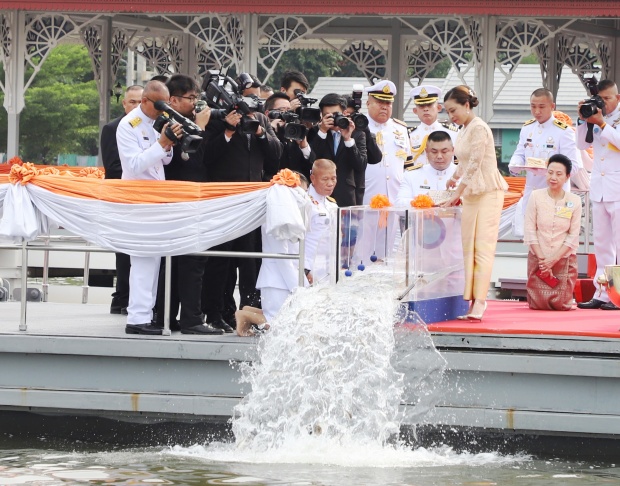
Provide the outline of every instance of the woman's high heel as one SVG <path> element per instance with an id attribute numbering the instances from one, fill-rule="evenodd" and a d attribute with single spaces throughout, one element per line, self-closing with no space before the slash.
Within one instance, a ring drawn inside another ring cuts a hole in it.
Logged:
<path id="1" fill-rule="evenodd" d="M 483 316 L 486 311 L 487 307 L 487 303 L 485 300 L 484 304 L 484 308 L 482 313 L 480 314 L 470 314 L 466 316 L 469 320 L 475 320 L 482 321 Z"/>
<path id="2" fill-rule="evenodd" d="M 460 315 L 455 318 L 458 320 L 465 320 L 463 321 L 469 320 L 469 316 L 473 307 L 474 303 L 475 302 L 472 302 L 468 310 L 467 314 L 463 315 Z"/>

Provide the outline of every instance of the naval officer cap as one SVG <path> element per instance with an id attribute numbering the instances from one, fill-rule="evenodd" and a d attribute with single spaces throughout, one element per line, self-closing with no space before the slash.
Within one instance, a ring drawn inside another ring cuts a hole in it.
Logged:
<path id="1" fill-rule="evenodd" d="M 396 92 L 396 87 L 394 83 L 388 80 L 379 80 L 375 85 L 365 88 L 365 91 L 371 96 L 379 100 L 384 101 L 393 102 Z"/>
<path id="2" fill-rule="evenodd" d="M 410 91 L 410 98 L 413 99 L 416 105 L 422 105 L 437 102 L 439 98 L 441 98 L 442 93 L 441 89 L 435 86 L 429 85 L 422 85 L 414 88 Z"/>

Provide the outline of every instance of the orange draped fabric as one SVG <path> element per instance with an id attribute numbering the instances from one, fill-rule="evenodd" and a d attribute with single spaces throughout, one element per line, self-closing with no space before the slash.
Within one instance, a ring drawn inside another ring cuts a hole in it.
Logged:
<path id="1" fill-rule="evenodd" d="M 509 187 L 509 192 L 518 193 L 522 195 L 524 191 L 526 179 L 525 177 L 504 177 Z"/>
<path id="2" fill-rule="evenodd" d="M 38 165 L 38 164 L 33 166 L 39 170 L 50 168 L 58 169 L 62 172 L 69 172 L 77 175 L 81 172 L 85 170 L 92 169 L 98 169 L 104 172 L 104 167 L 91 167 L 69 166 L 65 165 L 61 166 L 42 165 Z M 9 173 L 11 169 L 11 166 L 15 164 L 7 162 L 8 163 L 0 163 L 0 175 Z"/>
<path id="3" fill-rule="evenodd" d="M 86 199 L 95 199 L 109 202 L 143 204 L 187 202 L 212 199 L 227 196 L 237 195 L 270 187 L 271 183 L 199 183 L 180 181 L 169 181 L 100 179 L 84 177 L 71 177 L 52 175 L 38 175 L 30 180 L 29 184 L 33 184 L 54 193 L 67 196 Z M 9 175 L 0 175 L 0 183 L 9 183 Z"/>

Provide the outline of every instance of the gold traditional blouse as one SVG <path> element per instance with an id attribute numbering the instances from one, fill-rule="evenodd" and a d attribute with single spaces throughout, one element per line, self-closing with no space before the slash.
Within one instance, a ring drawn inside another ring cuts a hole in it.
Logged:
<path id="1" fill-rule="evenodd" d="M 455 145 L 455 154 L 459 161 L 455 175 L 467 186 L 462 196 L 475 196 L 496 190 L 508 190 L 508 186 L 498 169 L 493 136 L 490 128 L 481 118 L 475 117 L 468 125 L 460 130 Z"/>
<path id="2" fill-rule="evenodd" d="M 538 244 L 546 257 L 554 254 L 564 244 L 572 249 L 571 254 L 576 254 L 579 243 L 579 237 L 582 211 L 581 200 L 579 196 L 566 191 L 563 199 L 556 201 L 549 196 L 547 189 L 541 189 L 532 191 L 526 210 L 524 232 L 524 243 L 529 245 Z"/>

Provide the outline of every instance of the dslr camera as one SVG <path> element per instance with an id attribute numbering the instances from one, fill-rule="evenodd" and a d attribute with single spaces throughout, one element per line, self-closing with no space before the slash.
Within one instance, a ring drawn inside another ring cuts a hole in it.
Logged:
<path id="1" fill-rule="evenodd" d="M 243 90 L 250 87 L 253 82 L 251 76 L 246 73 L 242 73 L 238 78 L 243 83 L 249 82 L 250 86 L 244 84 L 240 85 L 228 75 L 223 75 L 218 71 L 209 71 L 205 77 L 201 89 L 201 97 L 211 109 L 211 118 L 223 121 L 230 112 L 235 111 L 243 116 L 236 129 L 238 133 L 243 135 L 255 133 L 261 123 L 257 120 L 249 116 L 252 112 L 262 111 L 262 102 L 257 96 L 243 97 L 241 94 Z"/>
<path id="2" fill-rule="evenodd" d="M 350 125 L 350 121 L 349 117 L 340 112 L 332 112 L 334 125 L 342 129 L 347 129 Z"/>
<path id="3" fill-rule="evenodd" d="M 320 109 L 316 108 L 311 108 L 311 105 L 317 102 L 317 99 L 313 98 L 306 97 L 302 90 L 298 89 L 294 89 L 294 93 L 298 100 L 300 101 L 301 105 L 296 111 L 297 115 L 298 115 L 301 122 L 307 122 L 311 124 L 315 124 L 319 122 L 321 118 L 321 113 Z"/>
<path id="4" fill-rule="evenodd" d="M 597 113 L 599 109 L 605 114 L 604 105 L 604 101 L 599 95 L 598 82 L 594 76 L 586 80 L 586 85 L 591 97 L 587 100 L 580 106 L 579 111 L 580 115 L 584 118 L 588 118 L 593 115 Z"/>
<path id="5" fill-rule="evenodd" d="M 196 152 L 204 137 L 204 131 L 195 123 L 172 108 L 163 101 L 159 100 L 153 104 L 157 110 L 165 112 L 161 115 L 159 115 L 153 124 L 153 128 L 160 133 L 166 123 L 171 123 L 176 122 L 182 125 L 182 136 L 179 141 L 169 125 L 163 133 L 176 145 L 180 144 L 183 154 L 190 154 Z M 183 158 L 186 160 L 185 155 Z"/>
<path id="6" fill-rule="evenodd" d="M 291 140 L 300 141 L 306 137 L 308 129 L 301 122 L 299 115 L 293 112 L 285 111 L 273 110 L 269 112 L 268 118 L 273 119 L 282 119 L 285 123 L 283 130 L 284 138 Z"/>
<path id="7" fill-rule="evenodd" d="M 362 105 L 363 85 L 359 84 L 354 84 L 352 92 L 350 106 L 355 112 L 351 114 L 351 118 L 356 127 L 361 130 L 365 130 L 369 124 L 368 118 L 363 114 L 358 112 L 360 111 Z"/>

